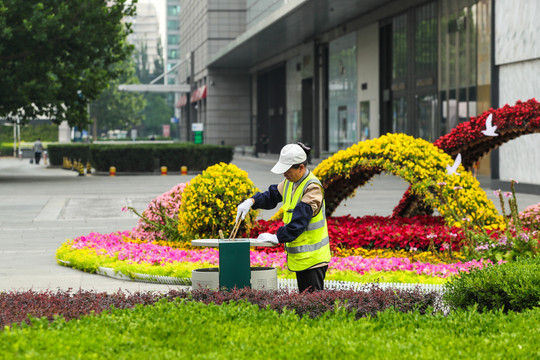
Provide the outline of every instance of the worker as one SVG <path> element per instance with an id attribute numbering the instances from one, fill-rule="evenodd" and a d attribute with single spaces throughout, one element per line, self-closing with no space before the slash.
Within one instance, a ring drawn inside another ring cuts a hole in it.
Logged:
<path id="1" fill-rule="evenodd" d="M 301 143 L 284 145 L 280 153 L 279 160 L 271 170 L 274 174 L 282 174 L 286 178 L 277 185 L 271 185 L 267 191 L 258 193 L 241 203 L 237 208 L 237 219 L 244 218 L 251 208 L 256 209 L 274 209 L 278 203 L 282 202 L 284 226 L 280 227 L 275 234 L 265 233 L 260 234 L 257 239 L 275 244 L 284 244 L 287 255 L 287 265 L 289 270 L 296 273 L 298 288 L 299 292 L 324 290 L 324 279 L 331 258 L 327 225 L 325 212 L 324 191 L 321 183 L 309 170 L 306 166 L 310 148 Z"/>

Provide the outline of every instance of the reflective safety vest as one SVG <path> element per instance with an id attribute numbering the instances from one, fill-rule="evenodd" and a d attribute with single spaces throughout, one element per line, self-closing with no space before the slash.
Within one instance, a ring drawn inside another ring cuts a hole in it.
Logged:
<path id="1" fill-rule="evenodd" d="M 285 248 L 287 252 L 287 264 L 290 271 L 300 271 L 305 270 L 317 264 L 325 262 L 329 262 L 331 258 L 327 225 L 325 213 L 324 195 L 321 208 L 317 215 L 313 216 L 310 221 L 305 232 L 300 235 L 292 242 L 285 243 Z M 296 190 L 293 197 L 293 183 L 285 179 L 284 187 L 283 206 L 283 220 L 286 225 L 291 221 L 293 211 L 303 196 L 304 192 L 308 185 L 315 183 L 323 189 L 319 180 L 311 172 L 302 181 Z"/>

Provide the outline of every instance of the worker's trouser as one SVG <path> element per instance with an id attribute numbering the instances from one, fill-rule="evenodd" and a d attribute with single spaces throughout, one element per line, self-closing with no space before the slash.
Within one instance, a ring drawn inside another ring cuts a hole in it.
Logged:
<path id="1" fill-rule="evenodd" d="M 306 290 L 310 292 L 316 291 L 324 289 L 324 282 L 325 274 L 328 268 L 327 264 L 326 266 L 318 267 L 301 271 L 296 272 L 297 281 L 299 290 L 300 293 Z"/>

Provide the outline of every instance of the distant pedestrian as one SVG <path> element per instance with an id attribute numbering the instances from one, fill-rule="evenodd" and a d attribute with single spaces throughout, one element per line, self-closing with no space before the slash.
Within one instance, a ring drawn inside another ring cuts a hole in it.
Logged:
<path id="1" fill-rule="evenodd" d="M 36 165 L 40 165 L 39 164 L 42 154 L 43 150 L 43 146 L 41 140 L 38 138 L 35 143 L 34 142 L 33 149 L 34 157 Z"/>

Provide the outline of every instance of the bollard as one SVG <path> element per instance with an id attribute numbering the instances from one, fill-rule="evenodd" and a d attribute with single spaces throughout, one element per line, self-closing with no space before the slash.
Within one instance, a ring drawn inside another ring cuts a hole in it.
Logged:
<path id="1" fill-rule="evenodd" d="M 109 175 L 111 176 L 115 176 L 116 174 L 116 167 L 112 166 L 111 166 L 109 170 Z"/>
<path id="2" fill-rule="evenodd" d="M 187 175 L 187 166 L 181 166 L 181 175 Z"/>
<path id="3" fill-rule="evenodd" d="M 161 175 L 163 176 L 167 175 L 167 167 L 165 166 L 161 166 Z"/>
<path id="4" fill-rule="evenodd" d="M 78 176 L 84 176 L 85 174 L 85 169 L 81 160 L 79 160 L 78 165 Z"/>

